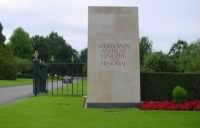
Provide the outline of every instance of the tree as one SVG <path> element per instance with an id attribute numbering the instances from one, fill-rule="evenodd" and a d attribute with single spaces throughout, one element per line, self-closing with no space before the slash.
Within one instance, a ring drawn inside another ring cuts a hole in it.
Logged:
<path id="1" fill-rule="evenodd" d="M 32 40 L 34 51 L 37 50 L 39 53 L 39 59 L 44 60 L 46 62 L 50 61 L 51 57 L 54 56 L 54 62 L 61 62 L 70 63 L 71 61 L 72 55 L 74 59 L 74 62 L 78 62 L 79 61 L 78 52 L 74 49 L 68 44 L 66 42 L 62 36 L 58 35 L 58 33 L 56 32 L 51 32 L 48 36 L 44 37 L 42 36 L 36 35 L 31 38 Z"/>
<path id="2" fill-rule="evenodd" d="M 144 63 L 144 57 L 152 52 L 152 43 L 153 45 L 152 41 L 149 40 L 148 37 L 141 37 L 140 42 L 140 61 L 141 67 Z"/>
<path id="3" fill-rule="evenodd" d="M 0 47 L 0 79 L 7 79 L 9 80 L 16 79 L 16 71 L 14 58 L 12 54 L 11 53 L 10 49 L 7 47 Z"/>
<path id="4" fill-rule="evenodd" d="M 144 71 L 157 72 L 175 72 L 176 70 L 176 65 L 172 62 L 174 61 L 170 60 L 168 56 L 161 52 L 155 52 L 150 54 L 146 56 L 145 55 L 144 67 Z"/>
<path id="5" fill-rule="evenodd" d="M 0 45 L 3 46 L 4 44 L 5 39 L 6 41 L 6 37 L 2 34 L 3 27 L 0 21 Z"/>
<path id="6" fill-rule="evenodd" d="M 200 72 L 200 42 L 198 41 L 193 43 L 192 43 L 186 48 L 185 48 L 179 56 L 178 61 L 178 70 L 184 72 Z"/>
<path id="7" fill-rule="evenodd" d="M 14 56 L 15 56 L 25 59 L 25 58 L 27 59 L 31 59 L 32 53 L 33 53 L 32 49 L 32 45 L 31 40 L 28 33 L 21 28 L 20 27 L 16 29 L 15 29 L 12 35 L 11 34 L 9 45 L 11 49 L 13 52 Z"/>
<path id="8" fill-rule="evenodd" d="M 183 40 L 178 40 L 176 44 L 175 42 L 170 49 L 169 54 L 168 52 L 169 56 L 172 56 L 176 58 L 183 52 L 183 50 L 187 48 L 188 46 L 187 42 Z"/>
<path id="9" fill-rule="evenodd" d="M 50 52 L 50 50 L 47 40 L 48 39 L 44 37 L 39 35 L 36 35 L 31 38 L 33 45 L 32 43 L 34 51 L 36 51 L 36 49 L 39 53 L 39 58 L 46 62 L 49 61 L 50 57 L 51 57 Z"/>
<path id="10" fill-rule="evenodd" d="M 80 59 L 79 55 L 79 52 L 77 50 L 73 49 L 72 50 L 72 55 L 75 63 L 79 63 L 80 62 L 79 57 Z"/>
<path id="11" fill-rule="evenodd" d="M 66 42 L 62 36 L 59 36 L 56 32 L 52 32 L 46 37 L 47 39 L 48 45 L 50 50 L 49 51 L 50 56 L 54 56 L 56 62 L 71 62 L 71 59 L 73 55 L 75 62 L 77 57 L 78 59 L 78 54 L 76 53 L 79 53 L 68 44 Z"/>
<path id="12" fill-rule="evenodd" d="M 80 59 L 81 63 L 87 63 L 87 53 L 88 49 L 86 48 L 82 50 L 81 49 L 80 55 Z"/>
<path id="13" fill-rule="evenodd" d="M 86 75 L 87 77 L 87 56 L 88 48 L 84 48 L 86 49 L 81 50 L 80 55 L 80 62 L 82 63 L 86 63 L 83 65 L 82 72 L 85 77 Z"/>
<path id="14" fill-rule="evenodd" d="M 173 44 L 168 53 L 169 58 L 171 59 L 176 66 L 176 70 L 179 72 L 183 72 L 183 71 L 180 67 L 180 61 L 179 60 L 180 56 L 185 49 L 187 49 L 188 45 L 186 41 L 182 40 L 178 40 L 177 42 Z"/>
<path id="15" fill-rule="evenodd" d="M 10 50 L 4 43 L 4 42 L 6 39 L 4 35 L 2 33 L 3 27 L 0 22 L 0 79 L 16 79 L 16 72 L 14 58 Z"/>

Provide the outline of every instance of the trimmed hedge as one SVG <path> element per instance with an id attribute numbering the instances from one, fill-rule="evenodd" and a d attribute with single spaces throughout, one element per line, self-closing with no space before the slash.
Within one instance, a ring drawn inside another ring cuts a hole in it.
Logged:
<path id="1" fill-rule="evenodd" d="M 17 74 L 17 78 L 28 78 L 32 79 L 33 77 L 33 75 L 31 74 Z"/>
<path id="2" fill-rule="evenodd" d="M 160 100 L 173 100 L 172 93 L 172 92 L 176 85 L 179 85 L 186 89 L 188 93 L 188 98 L 189 100 L 196 99 L 200 99 L 200 73 L 141 73 L 141 99 L 142 101 L 153 100 L 151 101 Z"/>
<path id="3" fill-rule="evenodd" d="M 155 72 L 157 73 L 141 73 L 141 97 L 142 101 L 151 101 L 170 100 L 172 101 L 173 99 L 172 92 L 176 85 L 179 85 L 187 90 L 188 94 L 188 99 L 192 100 L 196 99 L 200 99 L 200 73 L 161 73 Z M 17 77 L 20 78 L 32 78 L 32 74 L 17 74 Z"/>
<path id="4" fill-rule="evenodd" d="M 17 73 L 28 74 L 32 73 L 32 61 L 28 59 L 18 58 L 20 57 L 15 57 L 14 60 L 15 58 L 16 66 L 16 71 Z"/>
<path id="5" fill-rule="evenodd" d="M 16 70 L 14 58 L 9 48 L 5 46 L 0 46 L 0 80 L 12 80 L 16 79 Z"/>

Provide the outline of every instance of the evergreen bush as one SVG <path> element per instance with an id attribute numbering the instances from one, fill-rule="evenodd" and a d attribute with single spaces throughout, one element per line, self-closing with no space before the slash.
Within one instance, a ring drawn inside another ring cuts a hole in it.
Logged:
<path id="1" fill-rule="evenodd" d="M 188 94 L 186 90 L 182 87 L 180 86 L 176 86 L 173 90 L 172 94 L 173 98 L 173 101 L 177 103 L 181 103 L 185 101 L 187 97 L 187 93 Z"/>

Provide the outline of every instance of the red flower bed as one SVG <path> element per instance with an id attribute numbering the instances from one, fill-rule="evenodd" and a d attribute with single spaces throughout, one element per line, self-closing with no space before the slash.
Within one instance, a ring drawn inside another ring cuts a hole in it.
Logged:
<path id="1" fill-rule="evenodd" d="M 174 102 L 166 101 L 146 101 L 140 104 L 139 107 L 140 109 L 145 110 L 184 110 L 182 111 L 186 110 L 185 111 L 191 110 L 198 111 L 200 110 L 200 100 L 195 100 L 191 101 L 187 101 L 183 103 L 179 103 L 179 104 Z"/>

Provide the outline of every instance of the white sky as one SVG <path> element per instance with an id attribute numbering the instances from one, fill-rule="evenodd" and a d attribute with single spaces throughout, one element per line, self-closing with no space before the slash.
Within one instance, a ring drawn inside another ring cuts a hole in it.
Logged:
<path id="1" fill-rule="evenodd" d="M 42 35 L 46 36 L 52 31 L 58 32 L 58 34 L 63 36 L 68 43 L 74 48 L 79 51 L 87 46 L 87 28 L 88 10 L 88 6 L 137 6 L 139 9 L 139 28 L 140 36 L 148 36 L 153 42 L 153 49 L 156 51 L 161 50 L 167 53 L 171 46 L 171 45 L 179 39 L 182 39 L 191 42 L 197 40 L 200 36 L 200 0 L 0 0 L 0 21 L 4 28 L 3 32 L 8 39 L 12 33 L 14 29 L 18 27 L 22 27 L 26 31 L 32 36 L 36 34 Z"/>

